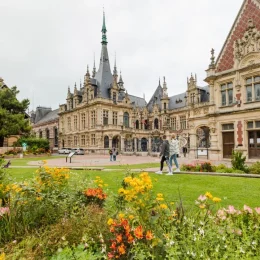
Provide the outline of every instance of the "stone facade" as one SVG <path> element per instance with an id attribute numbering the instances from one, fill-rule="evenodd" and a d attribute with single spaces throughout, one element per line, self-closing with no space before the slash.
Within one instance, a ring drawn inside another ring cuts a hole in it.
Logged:
<path id="1" fill-rule="evenodd" d="M 105 18 L 103 18 L 101 55 L 99 68 L 97 72 L 94 64 L 92 76 L 87 68 L 83 84 L 80 84 L 79 88 L 75 85 L 73 93 L 68 89 L 66 104 L 59 105 L 59 147 L 81 147 L 90 152 L 105 152 L 112 147 L 116 147 L 121 152 L 127 154 L 157 154 L 164 134 L 169 136 L 173 133 L 177 134 L 182 141 L 187 141 L 187 146 L 190 158 L 207 158 L 217 160 L 230 157 L 233 149 L 240 150 L 246 155 L 248 160 L 260 159 L 260 4 L 259 0 L 245 0 L 217 59 L 215 62 L 214 50 L 211 51 L 211 63 L 206 71 L 207 75 L 205 81 L 209 85 L 201 87 L 197 85 L 196 75 L 192 75 L 187 79 L 187 91 L 179 95 L 169 96 L 167 84 L 165 78 L 158 85 L 152 97 L 147 104 L 144 98 L 129 95 L 125 88 L 122 75 L 118 76 L 116 62 L 111 74 L 107 45 Z"/>
<path id="2" fill-rule="evenodd" d="M 36 107 L 36 112 L 32 112 L 31 115 L 31 122 L 33 131 L 33 135 L 34 135 L 39 138 L 44 138 L 49 140 L 50 148 L 53 152 L 53 150 L 58 150 L 58 132 L 59 124 L 58 109 L 54 110 L 50 108 L 42 107 Z"/>

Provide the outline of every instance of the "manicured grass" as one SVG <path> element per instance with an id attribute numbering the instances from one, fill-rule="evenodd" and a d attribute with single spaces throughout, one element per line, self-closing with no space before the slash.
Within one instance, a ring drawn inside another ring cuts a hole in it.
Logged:
<path id="1" fill-rule="evenodd" d="M 6 161 L 10 160 L 11 162 L 11 166 L 27 166 L 28 164 L 28 162 L 32 161 L 36 161 L 49 160 L 59 158 L 65 158 L 65 156 L 45 156 L 43 157 L 30 157 L 32 158 L 28 157 L 24 158 L 19 159 L 21 158 L 6 159 Z"/>
<path id="2" fill-rule="evenodd" d="M 102 166 L 100 166 L 106 169 L 119 169 L 123 170 L 128 169 L 138 169 L 155 168 L 155 167 L 159 168 L 159 163 L 144 163 L 140 164 L 136 164 L 130 165 L 126 164 L 120 165 Z"/>
<path id="3" fill-rule="evenodd" d="M 200 194 L 204 194 L 208 191 L 212 193 L 213 195 L 222 199 L 221 204 L 223 206 L 233 205 L 240 208 L 245 204 L 253 207 L 260 206 L 259 193 L 260 195 L 260 179 L 236 177 L 210 176 L 183 174 L 177 174 L 172 176 L 158 175 L 151 173 L 150 175 L 153 180 L 155 194 L 158 193 L 163 193 L 167 201 L 179 202 L 181 198 L 185 206 L 193 206 L 195 201 Z M 108 189 L 112 192 L 117 192 L 117 191 L 121 184 L 126 170 L 112 172 L 114 171 L 92 171 L 80 170 L 76 171 L 72 171 L 74 176 L 80 176 L 83 178 L 95 179 L 96 176 L 100 176 L 108 185 Z M 35 169 L 8 169 L 9 174 L 14 180 L 19 181 L 32 178 L 35 171 Z M 73 182 L 77 183 L 81 179 L 75 178 Z"/>

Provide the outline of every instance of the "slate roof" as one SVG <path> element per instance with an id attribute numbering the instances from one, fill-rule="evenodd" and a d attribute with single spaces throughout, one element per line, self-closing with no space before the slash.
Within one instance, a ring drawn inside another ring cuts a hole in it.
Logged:
<path id="1" fill-rule="evenodd" d="M 58 114 L 59 110 L 60 109 L 56 109 L 52 111 L 51 111 L 48 113 L 41 119 L 37 122 L 36 123 L 35 125 L 41 124 L 45 123 L 50 122 L 59 118 Z"/>
<path id="2" fill-rule="evenodd" d="M 152 112 L 153 104 L 159 104 L 157 105 L 161 106 L 161 100 L 160 100 L 162 96 L 163 92 L 163 90 L 160 84 L 155 91 L 152 97 L 148 103 L 147 108 L 149 112 Z"/>
<path id="3" fill-rule="evenodd" d="M 132 104 L 137 107 L 145 107 L 147 105 L 145 99 L 143 98 L 131 95 L 128 95 L 130 99 Z"/>

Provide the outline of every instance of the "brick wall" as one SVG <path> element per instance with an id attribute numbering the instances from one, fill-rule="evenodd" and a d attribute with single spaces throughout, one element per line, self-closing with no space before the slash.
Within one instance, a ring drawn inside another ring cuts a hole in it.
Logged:
<path id="1" fill-rule="evenodd" d="M 253 22 L 257 29 L 260 30 L 260 10 L 258 6 L 251 0 L 248 0 L 244 9 L 239 17 L 239 19 L 236 24 L 234 28 L 230 38 L 228 40 L 223 53 L 217 65 L 217 72 L 221 72 L 227 70 L 232 69 L 234 65 L 234 52 L 233 45 L 235 40 L 242 38 L 244 34 L 247 29 L 248 21 L 250 18 L 253 19 Z"/>

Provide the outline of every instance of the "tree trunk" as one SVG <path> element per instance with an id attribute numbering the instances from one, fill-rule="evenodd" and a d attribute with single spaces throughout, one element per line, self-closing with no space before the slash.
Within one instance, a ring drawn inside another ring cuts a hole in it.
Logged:
<path id="1" fill-rule="evenodd" d="M 3 147 L 4 141 L 4 137 L 2 136 L 0 136 L 0 147 Z"/>

